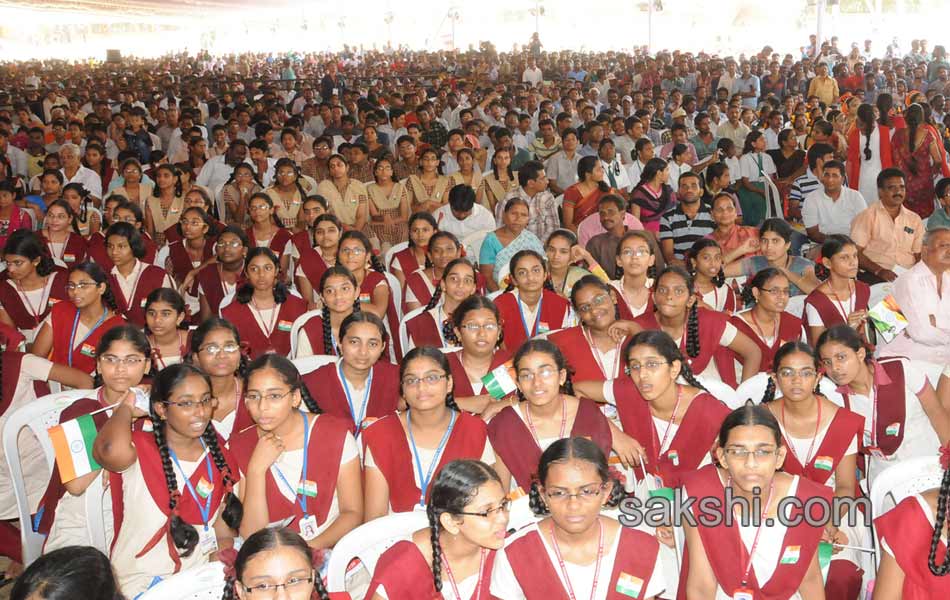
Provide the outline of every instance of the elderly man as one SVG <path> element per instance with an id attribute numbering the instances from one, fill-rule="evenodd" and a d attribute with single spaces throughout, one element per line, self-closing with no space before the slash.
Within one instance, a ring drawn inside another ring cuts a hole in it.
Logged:
<path id="1" fill-rule="evenodd" d="M 950 228 L 942 227 L 927 232 L 923 238 L 922 260 L 909 270 L 898 277 L 893 287 L 893 295 L 908 321 L 908 327 L 895 339 L 882 347 L 881 354 L 906 356 L 911 359 L 946 365 L 950 363 Z"/>
<path id="2" fill-rule="evenodd" d="M 90 194 L 96 204 L 102 199 L 102 182 L 98 173 L 82 165 L 80 161 L 80 148 L 73 143 L 66 143 L 60 148 L 59 153 L 63 166 L 61 172 L 64 177 L 64 185 L 71 183 L 81 183 Z"/>

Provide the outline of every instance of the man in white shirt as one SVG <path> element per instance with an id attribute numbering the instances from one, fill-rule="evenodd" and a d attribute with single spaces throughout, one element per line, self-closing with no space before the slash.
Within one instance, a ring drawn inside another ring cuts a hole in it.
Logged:
<path id="1" fill-rule="evenodd" d="M 766 150 L 776 150 L 780 148 L 778 137 L 783 125 L 783 117 L 781 111 L 773 110 L 768 117 L 768 126 L 763 133 L 766 140 Z"/>
<path id="2" fill-rule="evenodd" d="M 83 166 L 80 161 L 80 151 L 79 147 L 71 143 L 67 143 L 60 148 L 59 153 L 63 166 L 61 172 L 64 177 L 64 185 L 71 183 L 81 183 L 84 187 L 96 201 L 101 200 L 103 196 L 102 191 L 102 183 L 99 174 L 92 170 Z"/>
<path id="3" fill-rule="evenodd" d="M 471 187 L 464 184 L 460 184 L 453 187 L 449 192 L 448 203 L 437 209 L 433 214 L 440 230 L 452 232 L 461 242 L 470 235 L 480 232 L 487 233 L 496 228 L 495 219 L 487 208 L 475 202 L 476 196 L 475 192 Z"/>
<path id="4" fill-rule="evenodd" d="M 543 80 L 543 74 L 541 69 L 537 67 L 535 58 L 530 58 L 527 67 L 524 71 L 522 77 L 522 82 L 530 85 L 528 86 L 536 88 L 539 87 Z"/>
<path id="5" fill-rule="evenodd" d="M 196 179 L 197 184 L 214 190 L 225 184 L 230 177 L 235 166 L 246 161 L 248 150 L 247 144 L 239 138 L 231 142 L 226 154 L 214 157 L 207 161 L 199 173 Z"/>
<path id="6" fill-rule="evenodd" d="M 549 178 L 551 192 L 556 195 L 563 194 L 565 189 L 577 182 L 577 166 L 581 157 L 576 151 L 578 143 L 578 136 L 576 130 L 569 128 L 562 133 L 562 150 L 551 156 L 545 163 L 545 170 Z"/>
<path id="7" fill-rule="evenodd" d="M 862 211 L 867 208 L 867 203 L 859 192 L 843 185 L 844 177 L 844 164 L 834 160 L 824 163 L 821 176 L 822 188 L 815 190 L 807 195 L 802 210 L 802 220 L 809 238 L 820 245 L 828 235 L 837 234 L 850 235 L 852 221 Z"/>

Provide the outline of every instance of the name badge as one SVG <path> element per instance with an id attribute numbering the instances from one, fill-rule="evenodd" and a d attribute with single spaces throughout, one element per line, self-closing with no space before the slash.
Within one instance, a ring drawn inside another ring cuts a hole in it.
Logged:
<path id="1" fill-rule="evenodd" d="M 313 515 L 306 515 L 300 519 L 299 524 L 300 535 L 307 541 L 309 541 L 317 537 L 317 528 L 316 517 Z"/>
<path id="2" fill-rule="evenodd" d="M 199 534 L 199 552 L 203 555 L 207 555 L 216 552 L 218 549 L 216 534 L 213 528 L 207 525 L 196 527 Z"/>
<path id="3" fill-rule="evenodd" d="M 912 228 L 908 226 L 903 227 L 904 231 L 905 232 L 909 234 L 913 234 L 915 230 Z"/>
<path id="4" fill-rule="evenodd" d="M 754 593 L 751 589 L 747 588 L 739 588 L 735 590 L 732 596 L 734 600 L 754 600 Z"/>

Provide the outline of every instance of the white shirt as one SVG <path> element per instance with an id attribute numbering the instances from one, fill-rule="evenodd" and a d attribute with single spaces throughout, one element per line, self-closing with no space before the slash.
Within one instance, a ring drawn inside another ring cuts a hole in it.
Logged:
<path id="1" fill-rule="evenodd" d="M 825 192 L 823 187 L 815 190 L 806 195 L 802 209 L 802 217 L 803 223 L 806 228 L 818 226 L 820 232 L 826 235 L 837 234 L 850 235 L 851 225 L 858 213 L 867 208 L 867 203 L 859 192 L 843 185 L 837 201 L 832 200 Z"/>
<path id="2" fill-rule="evenodd" d="M 522 82 L 531 84 L 532 87 L 538 87 L 543 81 L 543 73 L 541 69 L 537 67 L 533 68 L 527 67 L 524 71 L 522 77 Z"/>
<path id="3" fill-rule="evenodd" d="M 634 187 L 628 176 L 628 170 L 620 162 L 619 157 L 615 157 L 611 163 L 607 163 L 601 159 L 601 163 L 604 170 L 604 181 L 610 185 L 610 175 L 613 175 L 616 189 L 629 192 Z"/>
<path id="4" fill-rule="evenodd" d="M 489 232 L 495 229 L 495 220 L 490 211 L 482 205 L 476 203 L 473 207 L 472 214 L 462 220 L 457 219 L 452 212 L 450 205 L 446 204 L 440 207 L 433 213 L 440 230 L 451 232 L 461 241 L 470 235 L 479 232 Z"/>
<path id="5" fill-rule="evenodd" d="M 927 265 L 922 261 L 900 275 L 893 285 L 892 292 L 894 297 L 908 321 L 908 327 L 891 342 L 881 346 L 881 356 L 905 356 L 911 359 L 943 364 L 950 364 L 950 272 L 943 272 L 941 280 L 943 293 L 942 297 L 937 294 L 937 278 Z"/>
<path id="6" fill-rule="evenodd" d="M 64 186 L 70 183 L 81 183 L 91 196 L 98 198 L 102 198 L 102 184 L 100 176 L 94 171 L 84 166 L 80 165 L 77 171 L 72 178 L 67 178 L 64 168 L 60 170 L 64 178 Z"/>
<path id="7" fill-rule="evenodd" d="M 776 174 L 776 168 L 772 159 L 768 154 L 750 152 L 742 156 L 739 160 L 739 165 L 740 177 L 747 178 L 749 182 L 762 182 L 768 175 Z M 761 156 L 761 171 L 759 167 L 759 159 Z"/>

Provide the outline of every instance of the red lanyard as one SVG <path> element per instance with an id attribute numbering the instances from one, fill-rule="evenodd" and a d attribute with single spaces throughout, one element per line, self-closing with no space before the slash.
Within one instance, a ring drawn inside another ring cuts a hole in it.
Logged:
<path id="1" fill-rule="evenodd" d="M 250 302 L 252 308 L 257 313 L 258 323 L 266 337 L 270 338 L 275 327 L 279 312 L 280 305 L 276 303 L 273 308 L 273 314 L 269 328 L 264 320 L 262 312 L 257 306 L 253 298 L 252 298 Z"/>
<path id="2" fill-rule="evenodd" d="M 153 352 L 155 360 L 158 362 L 161 368 L 165 368 L 167 366 L 162 357 L 160 346 L 156 338 L 153 344 Z M 185 339 L 182 336 L 182 332 L 178 331 L 179 341 L 179 357 L 184 360 L 186 349 Z"/>
<path id="3" fill-rule="evenodd" d="M 530 403 L 526 403 L 524 410 L 525 419 L 531 433 L 539 447 L 541 447 L 540 439 L 532 421 L 530 414 Z M 558 439 L 564 439 L 566 432 L 566 423 L 567 419 L 566 414 L 566 399 L 562 394 L 561 399 L 562 400 L 561 407 L 561 421 L 559 437 Z"/>
<path id="4" fill-rule="evenodd" d="M 552 524 L 550 536 L 551 535 L 552 546 L 559 564 L 560 568 L 568 594 L 571 600 L 577 600 L 568 574 L 565 563 L 560 552 L 553 525 Z M 598 519 L 599 525 L 599 534 L 598 549 L 590 598 L 593 600 L 596 594 L 602 558 L 604 553 L 604 529 L 603 522 Z"/>
<path id="5" fill-rule="evenodd" d="M 18 293 L 23 299 L 30 313 L 37 325 L 39 325 L 42 313 L 42 309 L 48 305 L 49 299 L 51 292 L 52 275 L 49 275 L 42 289 L 41 297 L 38 308 L 34 307 L 28 296 L 27 290 L 23 290 L 19 282 L 16 282 L 16 288 Z"/>
<path id="6" fill-rule="evenodd" d="M 807 452 L 804 457 L 805 461 L 799 458 L 792 443 L 787 444 L 789 449 L 802 466 L 803 471 L 811 461 L 812 453 L 821 425 L 821 421 L 822 403 L 820 398 L 817 398 L 818 407 L 816 427 Z M 781 424 L 783 429 L 787 432 L 787 428 L 785 424 L 785 401 L 783 398 L 781 412 Z"/>
<path id="7" fill-rule="evenodd" d="M 479 600 L 480 596 L 480 591 L 483 581 L 483 573 L 487 549 L 483 548 L 480 553 L 480 561 L 476 586 L 472 598 L 475 600 Z M 450 566 L 443 553 L 441 559 L 454 594 L 457 600 L 463 600 L 458 589 L 455 579 Z"/>
<path id="8" fill-rule="evenodd" d="M 829 287 L 831 290 L 833 295 L 833 299 L 844 319 L 846 323 L 847 322 L 850 311 L 846 311 L 845 307 L 843 302 L 839 300 L 837 292 L 833 288 L 829 281 Z M 853 289 L 852 284 L 849 280 L 849 294 L 847 299 L 849 303 L 852 303 L 852 296 L 854 292 L 854 287 Z M 851 308 L 854 308 L 853 303 Z"/>
<path id="9" fill-rule="evenodd" d="M 755 315 L 755 308 L 750 310 L 750 316 L 759 335 L 763 342 L 767 342 L 764 330 L 759 323 Z M 780 323 L 780 318 L 777 318 L 774 326 L 774 333 L 772 339 L 773 346 L 778 339 Z"/>
<path id="10" fill-rule="evenodd" d="M 65 239 L 62 244 L 62 249 L 58 257 L 54 250 L 52 238 L 47 237 L 47 245 L 51 255 L 55 258 L 59 258 L 59 259 L 64 261 L 65 251 L 67 247 L 70 235 L 67 231 L 67 235 Z"/>
<path id="11" fill-rule="evenodd" d="M 681 401 L 683 395 L 681 386 L 677 385 L 677 395 L 670 420 L 665 430 L 662 440 L 660 440 L 655 426 L 652 428 L 654 436 L 660 444 L 657 447 L 657 456 L 662 455 L 662 449 L 666 444 L 668 437 L 672 430 L 676 420 L 676 413 Z"/>
<path id="12" fill-rule="evenodd" d="M 765 522 L 764 518 L 773 495 L 774 487 L 774 479 L 770 484 L 770 488 L 768 497 L 761 511 L 759 522 L 753 542 L 747 559 L 743 571 L 741 582 L 742 587 L 747 586 L 748 580 L 748 576 L 752 567 L 752 562 L 762 528 Z M 726 485 L 731 487 L 731 476 Z"/>
<path id="13" fill-rule="evenodd" d="M 619 374 L 619 370 L 621 354 L 621 346 L 618 344 L 615 349 L 615 357 L 614 364 L 610 372 L 607 371 L 603 362 L 601 361 L 599 349 L 595 346 L 591 336 L 586 327 L 581 326 L 581 329 L 585 339 L 590 347 L 593 358 L 600 369 L 605 379 L 611 379 L 616 378 Z"/>

